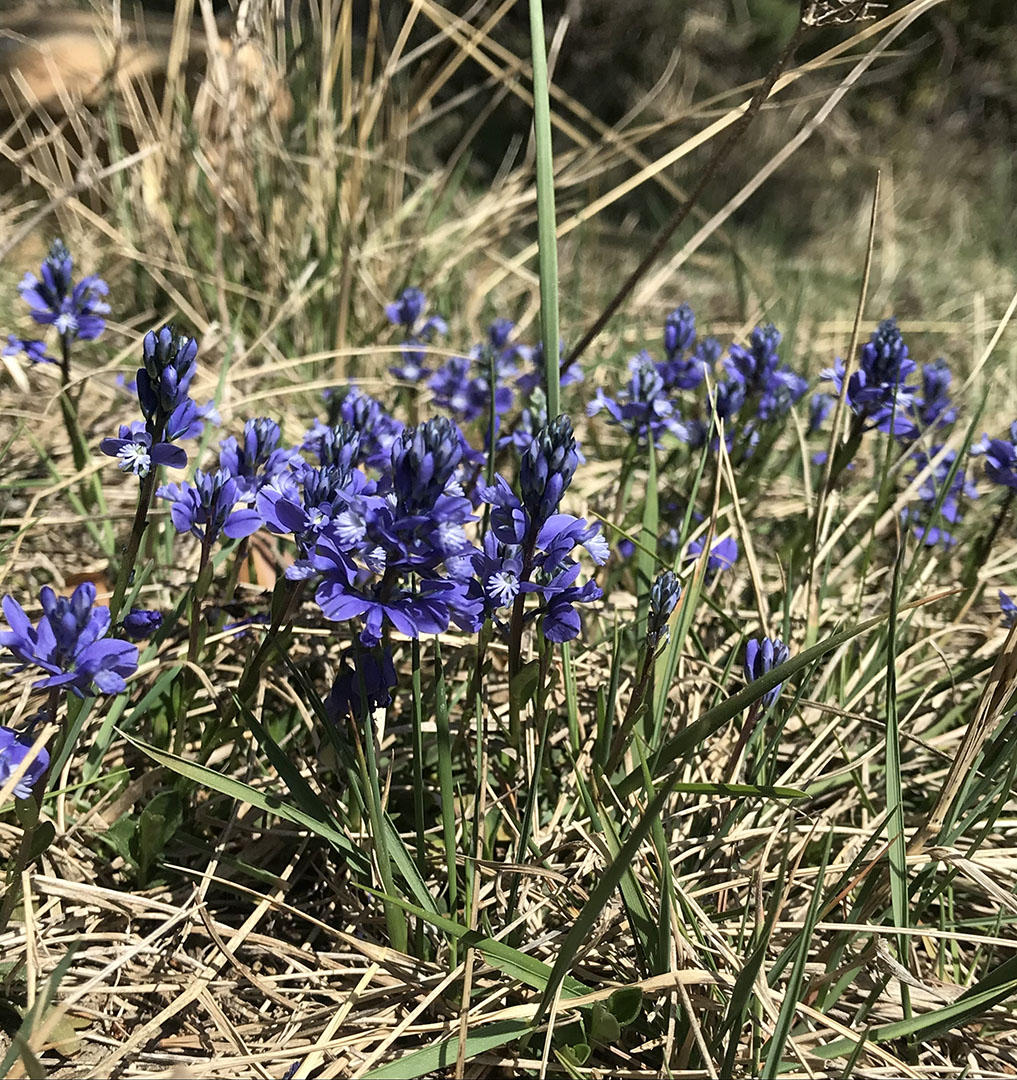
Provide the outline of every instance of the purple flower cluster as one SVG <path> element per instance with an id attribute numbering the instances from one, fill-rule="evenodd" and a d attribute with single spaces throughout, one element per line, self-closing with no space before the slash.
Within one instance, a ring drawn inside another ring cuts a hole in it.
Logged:
<path id="1" fill-rule="evenodd" d="M 433 313 L 425 317 L 424 313 L 427 305 L 426 295 L 420 288 L 411 287 L 404 290 L 396 300 L 386 306 L 385 312 L 389 322 L 402 328 L 405 335 L 400 354 L 400 363 L 391 367 L 390 372 L 398 378 L 410 382 L 418 382 L 428 375 L 426 346 L 438 335 L 447 334 L 447 324 L 441 316 Z"/>
<path id="2" fill-rule="evenodd" d="M 196 373 L 197 344 L 194 339 L 175 334 L 168 325 L 157 332 L 146 333 L 143 343 L 143 367 L 138 370 L 135 385 L 144 420 L 120 426 L 117 438 L 103 439 L 99 447 L 105 455 L 118 458 L 120 470 L 145 478 L 154 466 L 165 465 L 180 468 L 187 464 L 186 452 L 175 444 L 181 440 L 197 438 L 203 431 L 205 419 L 218 420 L 212 401 L 200 408 L 190 397 L 190 386 Z"/>
<path id="3" fill-rule="evenodd" d="M 682 441 L 688 441 L 687 429 L 680 419 L 676 404 L 671 400 L 659 367 L 645 350 L 629 362 L 630 379 L 619 395 L 618 401 L 608 397 L 598 388 L 594 399 L 587 407 L 588 415 L 592 416 L 603 410 L 607 412 L 614 423 L 621 427 L 640 442 L 651 440 L 655 446 L 660 446 L 662 436 L 668 432 Z"/>
<path id="4" fill-rule="evenodd" d="M 479 418 L 486 418 L 490 415 L 492 383 L 494 387 L 494 410 L 496 415 L 503 415 L 513 406 L 514 393 L 508 382 L 517 374 L 516 359 L 528 359 L 533 352 L 529 347 L 508 341 L 515 324 L 507 319 L 498 319 L 488 328 L 488 342 L 474 346 L 468 356 L 452 358 L 430 378 L 428 385 L 438 406 L 449 411 L 460 423 L 469 423 Z"/>
<path id="5" fill-rule="evenodd" d="M 955 543 L 955 538 L 942 524 L 956 525 L 961 522 L 960 504 L 962 498 L 978 499 L 977 489 L 968 476 L 963 461 L 950 476 L 958 455 L 953 451 L 948 449 L 930 470 L 918 489 L 918 502 L 901 510 L 901 520 L 910 526 L 916 537 L 930 548 L 939 544 L 949 547 Z M 933 446 L 928 454 L 916 450 L 910 457 L 916 468 L 909 479 L 913 480 L 928 468 L 941 452 L 943 446 Z M 937 503 L 941 501 L 939 513 L 935 513 Z"/>
<path id="6" fill-rule="evenodd" d="M 666 316 L 663 339 L 666 359 L 655 363 L 645 350 L 629 362 L 630 380 L 616 399 L 599 390 L 588 408 L 590 416 L 604 410 L 612 421 L 642 442 L 651 437 L 657 446 L 666 432 L 693 446 L 703 445 L 711 427 L 711 416 L 727 422 L 726 441 L 730 451 L 738 441 L 746 457 L 760 440 L 760 426 L 780 420 L 805 393 L 808 381 L 780 361 L 778 347 L 782 336 L 772 324 L 753 329 L 747 346 L 732 344 L 717 371 L 723 348 L 714 338 L 697 339 L 694 313 L 688 305 L 682 305 Z M 712 382 L 702 415 L 682 420 L 677 399 L 678 392 L 695 389 L 706 381 L 708 375 L 718 377 Z M 737 417 L 746 417 L 738 430 L 734 422 Z"/>
<path id="7" fill-rule="evenodd" d="M 862 418 L 868 427 L 910 441 L 919 433 L 913 415 L 919 397 L 917 387 L 907 384 L 907 379 L 916 371 L 916 362 L 911 360 L 895 319 L 890 317 L 882 322 L 861 350 L 859 369 L 848 378 L 846 402 L 854 414 Z M 833 368 L 826 369 L 820 374 L 824 380 L 833 382 L 836 394 L 840 395 L 846 375 L 844 360 L 836 358 Z"/>
<path id="8" fill-rule="evenodd" d="M 482 550 L 472 554 L 473 579 L 467 596 L 478 604 L 478 614 L 500 625 L 499 612 L 515 604 L 520 596 L 534 595 L 538 603 L 526 617 L 542 616 L 544 637 L 553 641 L 567 641 L 577 636 L 581 628 L 577 605 L 593 602 L 602 596 L 602 589 L 591 580 L 578 584 L 581 566 L 573 556 L 582 547 L 599 566 L 609 559 L 609 545 L 600 533 L 599 523 L 589 524 L 583 519 L 557 511 L 579 463 L 579 452 L 568 416 L 561 415 L 535 434 L 521 456 L 518 495 L 503 477 L 497 476 L 494 484 L 481 490 L 481 497 L 491 508 L 489 532 L 484 537 Z"/>
<path id="9" fill-rule="evenodd" d="M 239 539 L 250 535 L 261 526 L 262 520 L 259 512 L 243 505 L 243 499 L 237 479 L 221 467 L 212 474 L 197 470 L 193 482 L 173 483 L 164 485 L 157 490 L 157 495 L 170 502 L 171 519 L 178 532 L 189 532 L 198 538 L 209 550 L 222 533 L 230 539 Z"/>
<path id="10" fill-rule="evenodd" d="M 745 671 L 746 684 L 750 684 L 760 678 L 771 670 L 787 661 L 790 655 L 789 647 L 777 638 L 749 639 L 746 646 Z M 761 696 L 760 704 L 763 709 L 769 709 L 774 705 L 779 697 L 783 684 L 781 683 Z"/>
<path id="11" fill-rule="evenodd" d="M 70 598 L 58 597 L 49 586 L 43 587 L 40 594 L 43 616 L 35 628 L 20 605 L 10 595 L 3 597 L 2 606 L 10 630 L 0 631 L 0 643 L 23 663 L 41 668 L 47 675 L 32 685 L 38 689 L 66 688 L 81 696 L 90 693 L 119 693 L 126 688 L 125 678 L 137 668 L 138 650 L 136 646 L 107 636 L 110 626 L 110 612 L 106 606 L 95 606 L 96 589 L 92 583 L 83 583 L 77 587 Z"/>
<path id="12" fill-rule="evenodd" d="M 73 258 L 62 240 L 56 239 L 41 266 L 39 275 L 27 273 L 18 287 L 22 298 L 28 303 L 33 321 L 39 325 L 52 325 L 66 344 L 76 340 L 94 340 L 103 333 L 110 307 L 103 299 L 109 292 L 107 283 L 95 275 L 88 275 L 75 284 L 73 280 Z M 39 353 L 40 342 L 21 342 L 22 346 L 32 359 L 43 360 L 48 359 Z M 17 339 L 10 339 L 9 349 L 17 343 Z"/>

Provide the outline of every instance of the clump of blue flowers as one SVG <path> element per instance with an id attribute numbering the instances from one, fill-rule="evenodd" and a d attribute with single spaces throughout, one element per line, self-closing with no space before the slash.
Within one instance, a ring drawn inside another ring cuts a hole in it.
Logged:
<path id="1" fill-rule="evenodd" d="M 572 555 L 581 546 L 599 566 L 606 562 L 610 551 L 597 523 L 589 524 L 583 519 L 557 510 L 579 464 L 579 452 L 569 417 L 561 415 L 537 432 L 521 455 L 518 495 L 502 475 L 480 492 L 482 500 L 490 505 L 490 531 L 483 539 L 483 550 L 472 555 L 475 577 L 469 594 L 481 607 L 482 615 L 499 623 L 498 612 L 512 605 L 517 628 L 527 618 L 543 617 L 543 634 L 549 641 L 567 641 L 577 636 L 581 627 L 577 605 L 590 603 L 602 597 L 601 589 L 592 579 L 579 586 L 580 564 Z M 526 595 L 534 595 L 539 604 L 526 616 L 522 605 Z"/>
<path id="2" fill-rule="evenodd" d="M 197 343 L 191 338 L 176 334 L 168 325 L 157 332 L 147 332 L 143 341 L 143 367 L 138 370 L 136 380 L 137 395 L 144 420 L 120 426 L 118 437 L 104 439 L 99 446 L 103 453 L 118 460 L 120 469 L 143 478 L 149 475 L 154 464 L 180 468 L 186 465 L 187 457 L 183 449 L 175 445 L 178 441 L 200 437 L 206 417 L 215 419 L 212 401 L 200 409 L 191 398 L 189 391 L 196 372 Z"/>
<path id="3" fill-rule="evenodd" d="M 52 243 L 49 253 L 43 261 L 38 275 L 27 271 L 19 287 L 20 296 L 29 306 L 32 320 L 39 326 L 53 326 L 60 337 L 65 363 L 72 343 L 76 340 L 94 340 L 103 333 L 110 308 L 104 298 L 110 292 L 107 283 L 96 275 L 87 275 L 75 284 L 73 277 L 73 259 L 64 242 L 58 238 Z M 54 359 L 46 354 L 44 343 L 40 341 L 22 341 L 11 335 L 5 353 L 9 355 L 21 349 L 33 362 L 45 362 Z"/>
<path id="4" fill-rule="evenodd" d="M 447 324 L 443 317 L 434 313 L 424 316 L 428 302 L 425 293 L 417 287 L 411 287 L 404 290 L 396 300 L 386 306 L 385 312 L 389 322 L 401 328 L 404 334 L 399 363 L 389 368 L 390 372 L 398 378 L 410 382 L 418 382 L 429 374 L 426 346 L 438 335 L 447 334 Z"/>
<path id="5" fill-rule="evenodd" d="M 32 685 L 38 689 L 67 689 L 80 696 L 92 693 L 116 694 L 126 689 L 126 678 L 137 669 L 138 649 L 133 644 L 107 636 L 111 621 L 109 608 L 95 605 L 96 592 L 94 584 L 87 582 L 78 586 L 70 598 L 57 596 L 48 585 L 39 592 L 43 615 L 36 627 L 17 601 L 9 595 L 3 598 L 2 607 L 10 629 L 0 632 L 0 643 L 24 664 L 41 668 L 46 674 Z"/>
<path id="6" fill-rule="evenodd" d="M 954 467 L 958 455 L 952 450 L 943 451 L 942 446 L 932 446 L 928 455 L 923 451 L 916 451 L 910 456 L 916 468 L 909 478 L 914 481 L 922 472 L 928 471 L 917 492 L 919 501 L 901 511 L 901 520 L 909 525 L 917 538 L 930 547 L 940 544 L 949 547 L 955 543 L 955 539 L 944 523 L 952 526 L 961 523 L 961 500 L 965 498 L 971 500 L 979 498 L 977 488 L 969 478 L 963 462 Z M 938 518 L 935 512 L 939 502 Z"/>
<path id="7" fill-rule="evenodd" d="M 822 371 L 822 378 L 833 383 L 837 395 L 841 394 L 844 381 L 847 376 L 847 404 L 857 418 L 862 430 L 873 429 L 907 440 L 913 439 L 919 431 L 913 416 L 919 389 L 906 381 L 915 373 L 917 365 L 910 357 L 895 318 L 888 318 L 881 323 L 861 350 L 859 368 L 848 377 L 844 361 L 837 357 L 833 367 Z"/>

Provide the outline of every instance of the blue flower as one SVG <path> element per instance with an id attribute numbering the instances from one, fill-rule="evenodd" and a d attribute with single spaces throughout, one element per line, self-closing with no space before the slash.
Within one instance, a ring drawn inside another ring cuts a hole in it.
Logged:
<path id="1" fill-rule="evenodd" d="M 901 512 L 901 521 L 910 524 L 916 537 L 930 547 L 941 543 L 948 547 L 956 543 L 953 535 L 939 522 L 932 524 L 933 514 L 956 458 L 956 453 L 949 449 L 929 472 L 918 489 L 919 504 L 904 508 Z M 978 499 L 977 489 L 967 476 L 966 469 L 961 465 L 956 470 L 948 490 L 943 495 L 938 517 L 950 525 L 961 523 L 960 498 Z M 916 467 L 909 479 L 913 480 L 926 469 L 942 450 L 942 445 L 935 445 L 928 452 L 916 451 L 910 456 Z"/>
<path id="2" fill-rule="evenodd" d="M 752 683 L 770 671 L 788 660 L 790 653 L 788 646 L 778 639 L 769 637 L 760 639 L 753 638 L 746 643 L 745 676 L 747 683 Z M 759 701 L 764 710 L 772 707 L 779 697 L 783 684 L 781 683 L 765 693 Z"/>
<path id="3" fill-rule="evenodd" d="M 495 447 L 500 450 L 512 444 L 520 453 L 529 446 L 536 432 L 547 424 L 546 398 L 541 388 L 535 388 L 530 396 L 529 404 L 521 410 L 519 416 L 511 430 L 498 436 Z"/>
<path id="4" fill-rule="evenodd" d="M 957 410 L 952 405 L 949 388 L 952 380 L 951 371 L 944 360 L 939 359 L 933 363 L 922 365 L 922 396 L 916 399 L 912 407 L 912 413 L 924 427 L 951 425 L 956 420 Z"/>
<path id="5" fill-rule="evenodd" d="M 831 413 L 837 401 L 832 395 L 825 393 L 817 393 L 812 395 L 809 408 L 809 422 L 807 434 L 812 434 L 820 430 L 825 421 Z"/>
<path id="6" fill-rule="evenodd" d="M 614 422 L 621 426 L 632 436 L 643 441 L 650 439 L 658 446 L 664 433 L 670 433 L 683 441 L 687 440 L 687 428 L 681 423 L 676 405 L 669 399 L 661 374 L 648 353 L 644 351 L 632 359 L 628 365 L 631 376 L 618 401 L 608 397 L 599 389 L 587 408 L 588 415 L 592 416 L 605 409 Z"/>
<path id="7" fill-rule="evenodd" d="M 726 538 L 717 542 L 711 547 L 707 562 L 707 576 L 711 577 L 721 571 L 731 570 L 739 556 L 739 550 L 737 542 L 732 538 Z M 697 559 L 702 555 L 704 544 L 702 540 L 694 540 L 689 545 L 687 551 L 687 557 L 690 561 Z"/>
<path id="8" fill-rule="evenodd" d="M 916 387 L 906 385 L 906 380 L 916 370 L 916 364 L 910 357 L 894 318 L 882 321 L 862 350 L 859 369 L 848 378 L 847 401 L 853 412 L 864 419 L 870 427 L 904 440 L 915 438 L 918 429 L 909 414 L 916 396 Z M 821 373 L 823 379 L 833 382 L 839 396 L 846 373 L 844 362 L 838 358 L 833 367 Z"/>
<path id="9" fill-rule="evenodd" d="M 353 424 L 343 421 L 333 425 L 326 425 L 316 420 L 313 426 L 306 434 L 301 446 L 302 450 L 313 453 L 322 467 L 336 467 L 344 472 L 351 469 L 359 462 L 361 437 L 359 432 Z"/>
<path id="10" fill-rule="evenodd" d="M 23 352 L 28 360 L 32 363 L 58 363 L 56 359 L 48 355 L 45 343 L 41 340 L 22 340 L 12 334 L 8 334 L 8 345 L 3 350 L 2 356 L 15 356 Z"/>
<path id="11" fill-rule="evenodd" d="M 373 584 L 360 581 L 356 565 L 348 554 L 339 549 L 326 532 L 320 538 L 311 559 L 314 568 L 322 573 L 323 579 L 316 592 L 315 599 L 327 619 L 337 622 L 345 622 L 355 618 L 363 619 L 360 642 L 371 647 L 381 640 L 383 625 L 386 620 L 399 632 L 413 638 L 426 634 L 439 634 L 447 630 L 454 607 L 466 605 L 465 588 L 461 583 L 447 579 L 423 578 L 415 591 L 382 581 Z"/>
<path id="12" fill-rule="evenodd" d="M 433 314 L 421 321 L 427 303 L 425 294 L 418 288 L 412 287 L 404 290 L 394 302 L 386 306 L 386 315 L 390 322 L 402 327 L 407 336 L 402 344 L 401 363 L 390 368 L 390 372 L 398 378 L 413 382 L 418 381 L 429 373 L 426 364 L 426 351 L 423 347 L 430 343 L 434 336 L 447 334 L 447 324 L 441 316 Z"/>
<path id="13" fill-rule="evenodd" d="M 667 390 L 692 390 L 703 382 L 707 374 L 713 372 L 722 351 L 720 343 L 715 338 L 705 338 L 699 342 L 693 352 L 687 357 L 678 352 L 666 360 L 657 364 L 657 369 Z"/>
<path id="14" fill-rule="evenodd" d="M 20 296 L 30 305 L 32 319 L 39 325 L 53 325 L 65 341 L 95 339 L 101 335 L 106 325 L 104 316 L 110 313 L 110 306 L 100 298 L 108 295 L 109 290 L 106 282 L 94 275 L 86 276 L 76 285 L 72 282 L 73 260 L 63 240 L 56 239 L 40 268 L 40 277 L 27 272 L 19 287 Z"/>
<path id="15" fill-rule="evenodd" d="M 236 480 L 221 468 L 212 474 L 196 470 L 193 483 L 167 484 L 157 490 L 158 496 L 169 501 L 172 521 L 178 532 L 190 532 L 208 546 L 214 543 L 221 532 L 231 539 L 243 538 L 255 532 L 262 522 L 260 514 L 255 510 L 236 506 L 241 502 Z"/>
<path id="16" fill-rule="evenodd" d="M 306 559 L 313 551 L 319 538 L 327 529 L 343 552 L 352 552 L 359 549 L 367 534 L 366 512 L 383 504 L 383 500 L 374 494 L 376 485 L 357 470 L 346 470 L 334 465 L 319 468 L 305 467 L 300 473 L 300 490 L 287 494 L 277 488 L 264 487 L 257 494 L 257 510 L 269 530 L 280 535 L 293 534 L 302 559 Z M 286 576 L 290 578 L 306 577 L 313 569 L 299 562 L 287 568 Z"/>
<path id="17" fill-rule="evenodd" d="M 575 583 L 581 568 L 577 562 L 568 561 L 564 567 L 549 577 L 541 575 L 543 580 L 522 582 L 520 592 L 537 594 L 543 602 L 535 614 L 543 615 L 543 631 L 545 638 L 558 643 L 574 639 L 580 633 L 581 623 L 576 604 L 590 603 L 602 597 L 603 593 L 599 586 L 591 580 L 579 587 Z"/>
<path id="18" fill-rule="evenodd" d="M 653 650 L 662 639 L 666 642 L 669 636 L 668 620 L 676 606 L 682 591 L 677 577 L 673 571 L 667 570 L 660 574 L 653 583 L 650 590 L 646 638 L 648 647 Z"/>
<path id="19" fill-rule="evenodd" d="M 485 534 L 483 551 L 474 551 L 471 560 L 475 578 L 471 583 L 469 595 L 483 604 L 483 612 L 487 616 L 512 605 L 520 591 L 522 568 L 521 548 L 517 545 L 505 545 L 499 541 L 493 531 Z"/>
<path id="20" fill-rule="evenodd" d="M 749 349 L 735 343 L 730 346 L 724 365 L 730 376 L 742 382 L 751 390 L 757 390 L 763 387 L 769 374 L 779 367 L 779 356 L 777 352 L 782 336 L 772 323 L 765 326 L 756 326 L 750 334 Z"/>
<path id="21" fill-rule="evenodd" d="M 163 618 L 159 611 L 147 609 L 133 609 L 123 618 L 122 623 L 123 630 L 127 637 L 133 640 L 141 640 L 149 637 L 158 631 L 162 624 Z"/>
<path id="22" fill-rule="evenodd" d="M 513 393 L 504 381 L 516 373 L 514 364 L 491 347 L 475 346 L 468 357 L 453 357 L 429 379 L 428 385 L 438 405 L 450 411 L 465 423 L 489 415 L 490 409 L 492 375 L 495 383 L 494 409 L 496 414 L 502 414 L 512 407 Z"/>
<path id="23" fill-rule="evenodd" d="M 297 451 L 279 447 L 281 431 L 277 422 L 267 418 L 257 418 L 245 421 L 243 445 L 233 435 L 221 442 L 219 460 L 221 469 L 229 473 L 236 481 L 238 500 L 253 503 L 262 488 L 271 486 L 292 467 L 304 463 Z"/>
<path id="24" fill-rule="evenodd" d="M 164 465 L 181 469 L 187 464 L 187 455 L 183 449 L 169 442 L 159 442 L 154 444 L 145 422 L 135 421 L 128 425 L 120 425 L 118 438 L 106 438 L 101 441 L 100 448 L 103 454 L 118 458 L 120 469 L 125 472 L 131 472 L 140 477 L 147 477 L 153 465 Z"/>
<path id="25" fill-rule="evenodd" d="M 746 395 L 758 397 L 756 411 L 760 420 L 767 421 L 785 415 L 804 394 L 808 385 L 805 379 L 780 362 L 777 350 L 781 340 L 781 334 L 773 324 L 755 328 L 750 335 L 749 349 L 733 343 L 723 363 L 731 381 L 743 383 Z"/>
<path id="26" fill-rule="evenodd" d="M 426 304 L 426 295 L 422 290 L 416 287 L 411 287 L 404 290 L 396 300 L 385 307 L 386 316 L 391 323 L 402 326 L 409 334 L 414 327 L 423 314 Z"/>
<path id="27" fill-rule="evenodd" d="M 467 591 L 467 598 L 479 602 L 487 616 L 514 602 L 519 593 L 536 594 L 542 603 L 530 612 L 528 618 L 544 615 L 543 631 L 548 640 L 559 641 L 569 640 L 579 633 L 580 623 L 575 605 L 598 599 L 603 593 L 592 581 L 580 586 L 574 585 L 581 566 L 569 556 L 581 545 L 599 566 L 604 564 L 610 555 L 609 545 L 600 533 L 599 523 L 588 525 L 586 521 L 569 514 L 553 514 L 542 520 L 534 519 L 502 476 L 497 476 L 495 484 L 481 491 L 481 498 L 491 505 L 490 531 L 484 538 L 484 551 L 473 555 L 472 562 L 476 577 Z"/>
<path id="28" fill-rule="evenodd" d="M 34 737 L 28 733 L 19 733 L 6 726 L 0 726 L 0 787 L 4 786 L 28 754 L 34 742 Z M 28 799 L 35 786 L 44 775 L 49 767 L 50 755 L 45 747 L 41 747 L 36 756 L 12 791 L 17 799 Z"/>
<path id="29" fill-rule="evenodd" d="M 995 483 L 1013 489 L 1017 489 L 1017 420 L 1011 424 L 1009 439 L 990 438 L 985 434 L 981 442 L 971 447 L 971 454 L 985 456 L 985 475 Z"/>
<path id="30" fill-rule="evenodd" d="M 329 413 L 329 423 L 334 426 L 341 421 L 348 423 L 356 430 L 360 441 L 357 461 L 375 469 L 386 469 L 391 463 L 391 450 L 404 425 L 389 415 L 378 402 L 355 386 L 351 386 L 346 394 L 341 398 L 334 392 L 328 395 Z"/>
<path id="31" fill-rule="evenodd" d="M 1017 620 L 1017 604 L 1004 590 L 998 589 L 998 597 L 1003 623 L 1007 628 L 1012 627 Z"/>
<path id="32" fill-rule="evenodd" d="M 400 512 L 406 515 L 426 514 L 434 509 L 439 498 L 444 494 L 463 455 L 462 439 L 455 425 L 445 417 L 435 417 L 415 427 L 404 429 L 394 443 L 392 451 L 392 486 L 397 498 Z"/>
<path id="33" fill-rule="evenodd" d="M 663 340 L 664 349 L 669 361 L 676 359 L 691 348 L 696 339 L 695 316 L 691 307 L 687 304 L 682 304 L 667 315 L 665 321 Z"/>
<path id="34" fill-rule="evenodd" d="M 579 462 L 579 456 L 570 418 L 563 413 L 538 431 L 522 454 L 519 478 L 522 504 L 529 515 L 534 527 L 538 529 L 557 509 L 563 495 L 571 482 Z"/>
<path id="35" fill-rule="evenodd" d="M 397 677 L 390 651 L 386 648 L 367 649 L 355 646 L 344 650 L 340 656 L 338 673 L 325 703 L 326 716 L 336 725 L 351 720 L 356 723 L 362 721 L 365 715 L 365 709 L 361 698 L 362 692 L 366 693 L 367 708 L 373 709 L 388 706 L 392 700 L 392 691 L 397 684 Z"/>
<path id="36" fill-rule="evenodd" d="M 58 597 L 48 585 L 42 588 L 39 596 L 44 613 L 36 629 L 20 605 L 9 595 L 3 598 L 2 605 L 10 630 L 0 632 L 0 643 L 24 663 L 41 667 L 49 675 L 33 684 L 33 688 L 52 688 L 65 686 L 80 696 L 93 692 L 118 693 L 126 688 L 125 677 L 137 669 L 138 651 L 134 645 L 106 637 L 111 621 L 108 607 L 94 607 L 96 592 L 94 584 L 84 583 L 77 587 L 70 598 Z"/>

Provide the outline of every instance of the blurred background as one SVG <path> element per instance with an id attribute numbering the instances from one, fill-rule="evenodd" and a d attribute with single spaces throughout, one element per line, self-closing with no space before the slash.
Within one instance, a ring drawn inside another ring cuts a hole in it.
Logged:
<path id="1" fill-rule="evenodd" d="M 292 340 L 295 346 L 325 348 L 375 328 L 357 291 L 376 304 L 412 275 L 462 305 L 472 321 L 494 308 L 533 318 L 533 221 L 527 6 L 521 2 L 384 4 L 380 0 L 220 3 L 151 0 L 139 5 L 61 1 L 9 8 L 0 21 L 0 76 L 5 114 L 3 222 L 12 236 L 39 236 L 17 224 L 75 184 L 122 254 L 144 242 L 281 301 L 283 281 L 304 270 L 272 247 L 279 220 L 298 228 L 301 255 L 317 257 L 316 273 L 333 274 L 343 299 L 337 323 Z M 876 173 L 882 182 L 869 316 L 896 314 L 913 325 L 943 332 L 950 347 L 971 351 L 972 326 L 1011 297 L 1014 287 L 1017 36 L 1009 0 L 946 0 L 929 8 L 864 71 L 831 115 L 731 216 L 680 258 L 691 236 L 783 149 L 882 35 L 880 20 L 810 30 L 794 59 L 795 81 L 767 105 L 627 313 L 652 322 L 678 301 L 690 300 L 707 319 L 737 325 L 762 316 L 792 319 L 805 310 L 836 325 L 855 310 Z M 561 251 L 566 324 L 586 323 L 679 203 L 717 144 L 711 139 L 662 167 L 653 167 L 743 100 L 775 60 L 798 20 L 798 0 L 638 0 L 545 0 L 546 26 L 556 98 L 559 221 L 571 223 Z M 88 177 L 169 135 L 176 145 L 91 184 Z M 197 217 L 204 202 L 205 225 L 229 236 L 238 258 L 211 260 Z M 289 215 L 277 185 L 292 168 L 312 210 Z M 191 303 L 205 320 L 227 317 L 221 295 L 199 288 Z M 145 307 L 171 296 L 143 271 L 132 276 Z M 86 223 L 62 203 L 45 228 L 70 214 L 73 228 Z M 910 5 L 894 0 L 877 13 L 885 22 Z M 428 243 L 412 245 L 421 227 L 432 231 Z"/>

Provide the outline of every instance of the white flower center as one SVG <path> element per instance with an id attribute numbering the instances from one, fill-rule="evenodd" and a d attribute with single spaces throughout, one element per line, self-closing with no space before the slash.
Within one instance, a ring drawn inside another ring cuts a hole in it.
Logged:
<path id="1" fill-rule="evenodd" d="M 117 455 L 120 462 L 119 468 L 126 472 L 132 472 L 141 478 L 147 476 L 151 467 L 151 457 L 148 449 L 143 443 L 130 443 L 120 449 Z"/>
<path id="2" fill-rule="evenodd" d="M 494 573 L 488 577 L 486 590 L 489 597 L 500 606 L 506 606 L 514 600 L 519 591 L 519 582 L 517 576 L 512 571 L 502 570 Z"/>

